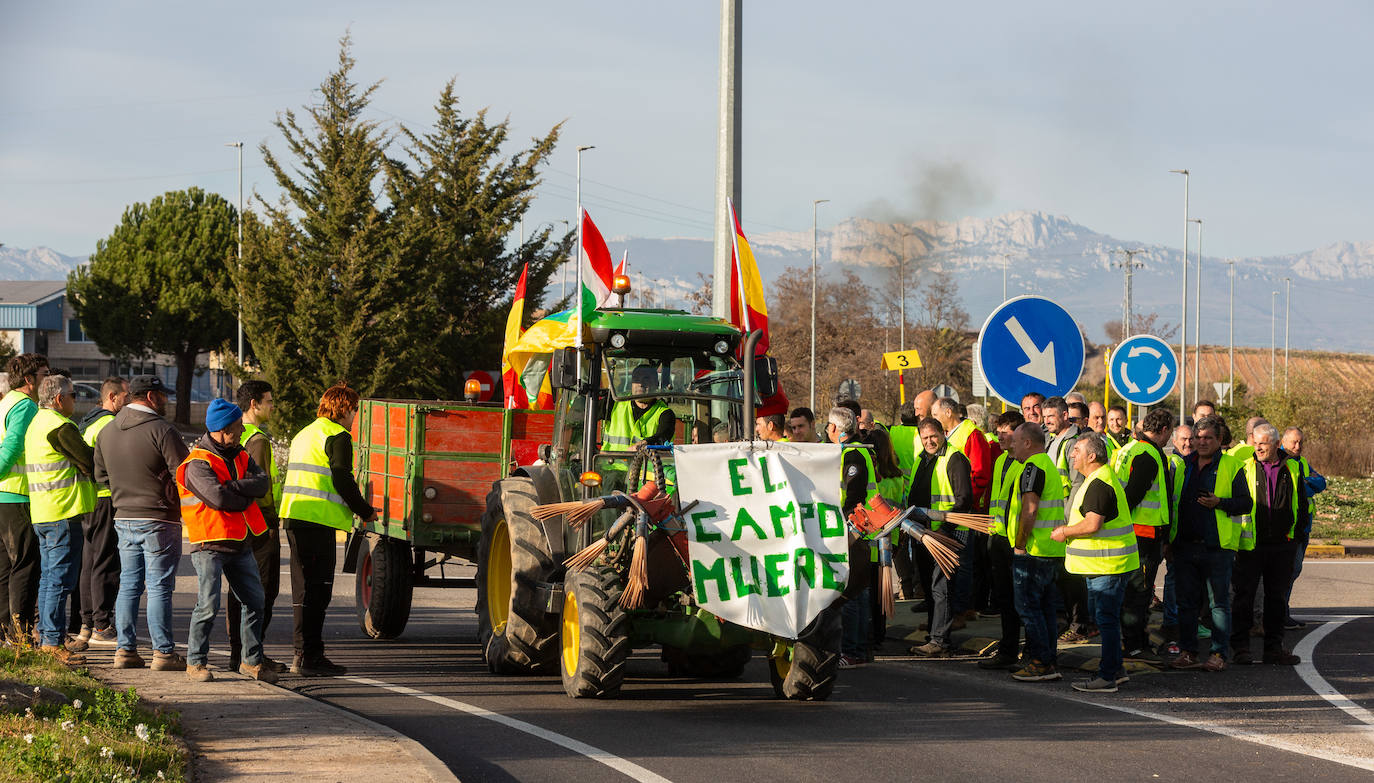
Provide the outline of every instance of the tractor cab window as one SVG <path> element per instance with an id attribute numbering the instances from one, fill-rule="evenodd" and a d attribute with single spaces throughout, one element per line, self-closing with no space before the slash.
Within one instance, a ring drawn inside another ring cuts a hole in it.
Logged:
<path id="1" fill-rule="evenodd" d="M 679 444 L 737 440 L 744 435 L 741 408 L 742 371 L 733 357 L 703 352 L 640 356 L 607 356 L 603 380 L 610 397 L 602 413 L 602 450 L 631 450 L 636 442 L 651 434 L 646 428 L 659 423 L 664 408 L 671 412 L 676 425 L 668 442 Z"/>

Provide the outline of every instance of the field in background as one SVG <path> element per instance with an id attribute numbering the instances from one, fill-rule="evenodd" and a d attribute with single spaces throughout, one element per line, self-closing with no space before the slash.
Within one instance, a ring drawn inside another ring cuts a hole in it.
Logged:
<path id="1" fill-rule="evenodd" d="M 1374 539 L 1374 479 L 1364 478 L 1349 478 L 1333 476 L 1329 478 L 1328 490 L 1315 497 L 1316 507 L 1311 540 L 1313 544 L 1354 539 Z"/>

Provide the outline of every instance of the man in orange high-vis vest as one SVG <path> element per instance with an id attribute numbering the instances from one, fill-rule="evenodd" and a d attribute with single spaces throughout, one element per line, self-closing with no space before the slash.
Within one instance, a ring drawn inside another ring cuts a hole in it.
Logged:
<path id="1" fill-rule="evenodd" d="M 271 491 L 271 477 L 253 461 L 239 443 L 244 430 L 241 408 L 226 400 L 217 399 L 211 402 L 206 415 L 207 434 L 198 441 L 176 471 L 182 519 L 191 547 L 191 559 L 198 576 L 199 592 L 188 635 L 187 678 L 203 683 L 214 679 L 208 668 L 209 636 L 220 607 L 221 574 L 242 605 L 241 636 L 244 644 L 240 672 L 252 678 L 275 683 L 277 674 L 263 663 L 262 637 L 264 594 L 254 554 L 248 543 L 249 534 L 262 535 L 268 527 L 256 500 Z"/>

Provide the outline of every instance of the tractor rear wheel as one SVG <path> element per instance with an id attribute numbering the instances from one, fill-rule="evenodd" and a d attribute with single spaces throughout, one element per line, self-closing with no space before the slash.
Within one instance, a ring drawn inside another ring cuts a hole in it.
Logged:
<path id="1" fill-rule="evenodd" d="M 592 566 L 582 570 L 570 572 L 565 583 L 564 602 L 561 618 L 560 659 L 563 686 L 568 695 L 574 697 L 612 698 L 618 695 L 622 685 L 627 661 L 631 651 L 628 614 L 618 605 L 623 590 L 619 574 L 610 569 Z"/>
<path id="2" fill-rule="evenodd" d="M 525 477 L 509 477 L 496 483 L 487 498 L 487 508 L 482 518 L 482 535 L 478 546 L 477 607 L 479 638 L 488 667 L 493 673 L 508 674 L 544 673 L 551 669 L 557 657 L 558 615 L 549 613 L 539 587 L 557 580 L 559 565 L 553 560 L 543 527 L 530 513 L 538 502 L 533 482 Z"/>

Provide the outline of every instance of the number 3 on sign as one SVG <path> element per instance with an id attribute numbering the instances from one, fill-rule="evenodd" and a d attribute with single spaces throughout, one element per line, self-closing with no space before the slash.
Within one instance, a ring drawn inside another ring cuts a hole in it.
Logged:
<path id="1" fill-rule="evenodd" d="M 922 365 L 917 349 L 913 349 L 905 351 L 888 352 L 882 355 L 882 369 L 895 371 L 921 367 Z"/>

